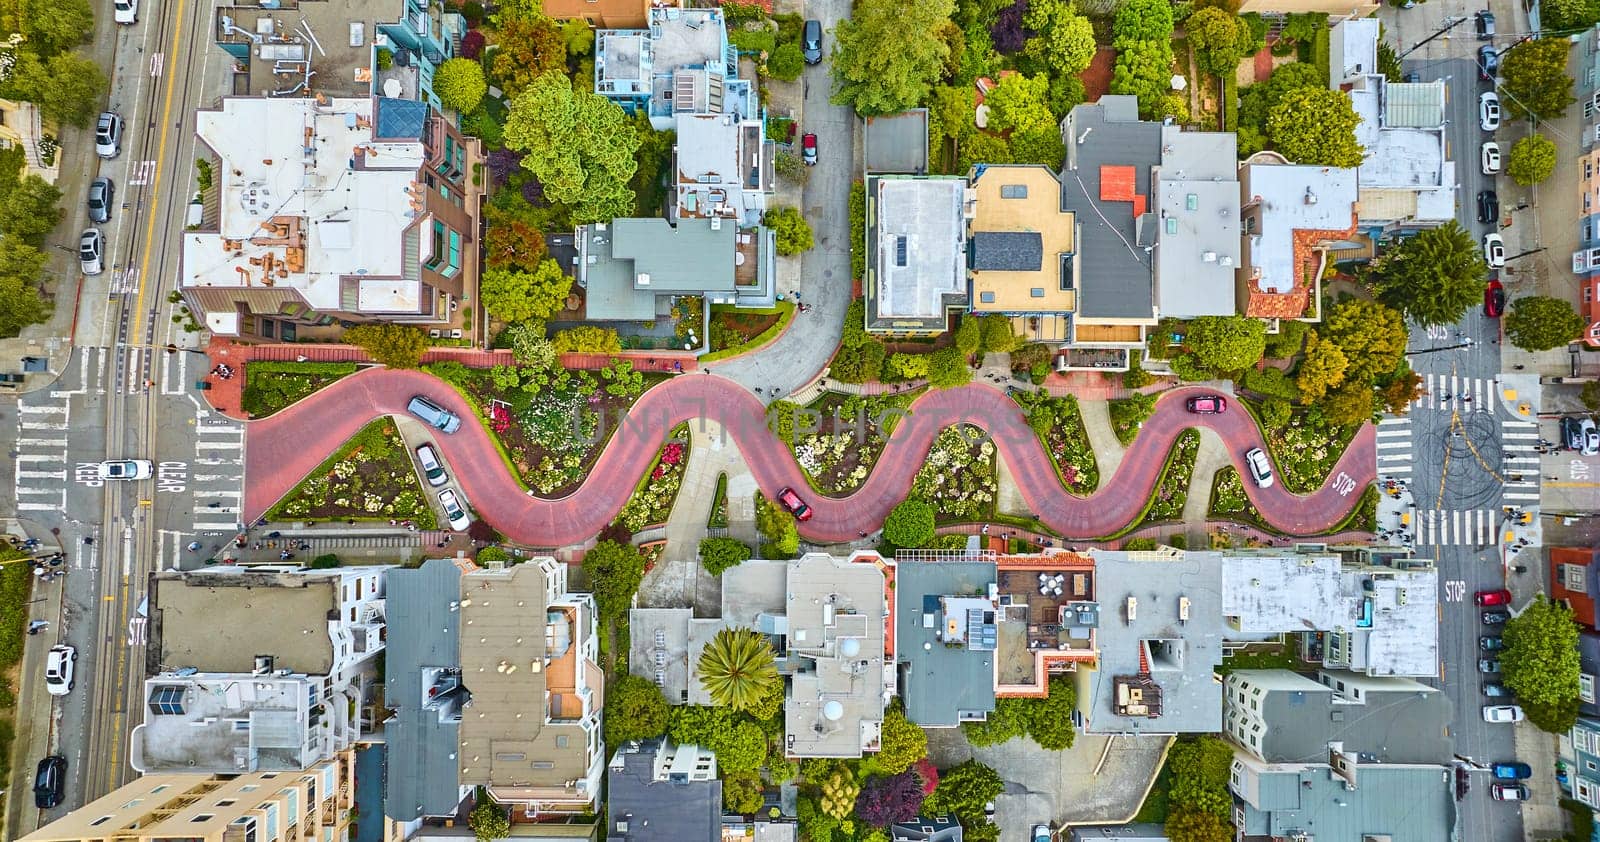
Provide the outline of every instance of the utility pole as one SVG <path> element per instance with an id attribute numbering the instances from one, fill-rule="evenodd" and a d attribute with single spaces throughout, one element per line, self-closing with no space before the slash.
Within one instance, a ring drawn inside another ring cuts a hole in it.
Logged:
<path id="1" fill-rule="evenodd" d="M 1456 26 L 1466 21 L 1468 17 L 1448 18 L 1442 27 L 1421 41 L 1411 47 L 1400 53 L 1397 58 L 1402 59 L 1419 48 L 1441 36 Z"/>

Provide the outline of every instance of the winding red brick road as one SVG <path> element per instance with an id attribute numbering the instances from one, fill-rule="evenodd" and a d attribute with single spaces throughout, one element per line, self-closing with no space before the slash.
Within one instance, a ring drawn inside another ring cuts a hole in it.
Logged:
<path id="1" fill-rule="evenodd" d="M 280 413 L 247 425 L 245 515 L 254 521 L 354 433 L 381 414 L 402 414 L 410 397 L 423 393 L 460 414 L 465 422 L 457 434 L 437 436 L 441 449 L 477 514 L 514 541 L 537 546 L 558 546 L 586 542 L 614 519 L 672 426 L 701 417 L 718 421 L 736 443 L 762 489 L 770 495 L 783 486 L 809 487 L 788 449 L 763 426 L 763 405 L 742 387 L 718 376 L 683 375 L 645 392 L 608 444 L 582 488 L 557 501 L 530 498 L 506 470 L 489 435 L 457 393 L 430 375 L 415 371 L 374 369 L 350 376 Z M 1046 455 L 1013 401 L 991 386 L 975 385 L 927 393 L 913 404 L 911 415 L 899 424 L 864 488 L 844 499 L 804 493 L 817 514 L 799 530 L 817 543 L 850 540 L 879 528 L 887 512 L 904 497 L 937 432 L 959 422 L 974 423 L 990 433 L 1035 515 L 1070 539 L 1111 535 L 1138 516 L 1179 433 L 1188 426 L 1211 426 L 1227 444 L 1243 474 L 1242 453 L 1263 443 L 1253 420 L 1241 410 L 1214 417 L 1187 414 L 1183 398 L 1197 390 L 1179 389 L 1165 394 L 1116 474 L 1088 499 L 1064 492 Z M 1267 521 L 1287 534 L 1310 535 L 1327 531 L 1342 519 L 1375 476 L 1374 431 L 1366 424 L 1347 448 L 1323 488 L 1308 496 L 1293 495 L 1278 484 L 1268 489 L 1248 488 L 1249 496 Z"/>

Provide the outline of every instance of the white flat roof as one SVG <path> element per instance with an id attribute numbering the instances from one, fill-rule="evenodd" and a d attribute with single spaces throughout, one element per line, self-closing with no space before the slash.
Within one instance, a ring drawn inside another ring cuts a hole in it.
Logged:
<path id="1" fill-rule="evenodd" d="M 417 222 L 410 192 L 426 154 L 420 141 L 374 143 L 372 98 L 333 99 L 326 106 L 305 98 L 226 98 L 221 109 L 197 112 L 197 136 L 223 159 L 216 173 L 220 191 L 219 231 L 186 233 L 180 282 L 185 287 L 294 287 L 315 309 L 341 309 L 340 279 L 347 276 L 398 277 L 404 267 L 403 234 Z M 302 266 L 287 256 L 287 246 L 268 229 L 271 222 L 298 218 L 304 250 Z"/>
<path id="2" fill-rule="evenodd" d="M 416 312 L 421 302 L 422 286 L 421 281 L 398 279 L 372 279 L 360 281 L 358 288 L 358 309 L 363 312 L 379 313 L 390 312 Z"/>
<path id="3" fill-rule="evenodd" d="M 1357 171 L 1353 169 L 1291 164 L 1246 164 L 1244 178 L 1250 192 L 1244 201 L 1258 203 L 1261 223 L 1252 235 L 1256 241 L 1252 251 L 1252 263 L 1261 270 L 1261 288 L 1282 293 L 1292 291 L 1298 273 L 1294 261 L 1294 230 L 1345 230 L 1351 227 L 1353 206 L 1358 199 Z"/>

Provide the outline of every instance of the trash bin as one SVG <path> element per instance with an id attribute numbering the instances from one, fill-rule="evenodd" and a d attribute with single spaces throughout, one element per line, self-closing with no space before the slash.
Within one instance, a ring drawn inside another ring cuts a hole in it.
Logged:
<path id="1" fill-rule="evenodd" d="M 195 381 L 195 389 L 203 391 L 211 389 L 211 384 L 205 380 Z"/>

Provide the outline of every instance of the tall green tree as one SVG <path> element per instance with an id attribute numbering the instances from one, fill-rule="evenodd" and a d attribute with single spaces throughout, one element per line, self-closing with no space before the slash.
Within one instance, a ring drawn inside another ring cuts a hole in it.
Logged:
<path id="1" fill-rule="evenodd" d="M 762 224 L 773 230 L 776 251 L 781 255 L 788 256 L 798 255 L 814 247 L 814 236 L 811 227 L 799 210 L 792 206 L 783 205 L 771 208 L 762 215 Z"/>
<path id="2" fill-rule="evenodd" d="M 58 188 L 37 175 L 30 174 L 17 178 L 0 193 L 0 233 L 16 238 L 20 242 L 37 247 L 43 247 L 45 239 L 61 219 L 63 212 L 59 205 L 62 194 Z"/>
<path id="3" fill-rule="evenodd" d="M 1344 379 L 1357 381 L 1369 385 L 1381 376 L 1393 373 L 1403 357 L 1409 339 L 1403 318 L 1398 311 L 1379 302 L 1357 298 L 1352 298 L 1332 307 L 1323 323 L 1321 337 L 1339 348 L 1348 363 L 1344 371 Z"/>
<path id="4" fill-rule="evenodd" d="M 13 235 L 7 234 L 0 237 L 0 338 L 16 337 L 23 327 L 43 321 L 49 316 L 52 309 L 41 293 L 46 281 L 44 270 L 46 258 L 39 250 Z"/>
<path id="5" fill-rule="evenodd" d="M 1530 351 L 1542 351 L 1564 346 L 1578 339 L 1587 325 L 1568 300 L 1544 296 L 1526 296 L 1513 301 L 1504 318 L 1505 336 L 1514 346 Z"/>
<path id="6" fill-rule="evenodd" d="M 879 770 L 890 775 L 902 773 L 927 756 L 927 734 L 921 727 L 909 721 L 901 710 L 896 707 L 885 711 L 881 729 L 880 750 L 874 759 Z"/>
<path id="7" fill-rule="evenodd" d="M 1252 39 L 1247 23 L 1234 14 L 1217 7 L 1206 7 L 1194 12 L 1185 22 L 1185 28 L 1198 65 L 1204 71 L 1220 77 L 1233 75 Z"/>
<path id="8" fill-rule="evenodd" d="M 752 558 L 752 551 L 750 547 L 737 539 L 727 536 L 718 536 L 702 539 L 699 545 L 701 564 L 710 575 L 717 575 Z"/>
<path id="9" fill-rule="evenodd" d="M 1004 784 L 995 770 L 974 760 L 969 760 L 956 766 L 941 771 L 937 787 L 924 803 L 924 810 L 930 814 L 948 813 L 957 817 L 963 825 L 985 821 L 984 806 L 1003 791 Z"/>
<path id="10" fill-rule="evenodd" d="M 1038 34 L 1026 42 L 1025 52 L 1047 66 L 1054 77 L 1075 76 L 1089 67 L 1097 49 L 1092 25 L 1088 19 L 1076 12 L 1070 0 L 1029 0 L 1023 19 L 1024 26 Z"/>
<path id="11" fill-rule="evenodd" d="M 468 818 L 469 827 L 474 833 L 477 842 L 492 842 L 508 837 L 510 830 L 510 821 L 507 810 L 494 801 L 484 788 L 480 787 L 477 789 L 476 802 Z"/>
<path id="12" fill-rule="evenodd" d="M 568 206 L 576 224 L 605 221 L 633 213 L 635 197 L 628 186 L 637 166 L 635 155 L 641 141 L 629 117 L 613 101 L 586 91 L 575 91 L 564 73 L 548 72 L 536 77 L 526 90 L 512 100 L 503 135 L 507 147 L 525 153 L 521 164 L 540 180 L 548 199 Z"/>
<path id="13" fill-rule="evenodd" d="M 1219 373 L 1240 371 L 1260 361 L 1265 351 L 1265 323 L 1260 320 L 1241 316 L 1204 316 L 1190 321 L 1183 342 L 1205 368 Z"/>
<path id="14" fill-rule="evenodd" d="M 1540 133 L 1535 132 L 1520 139 L 1513 144 L 1506 161 L 1506 172 L 1518 185 L 1529 186 L 1543 182 L 1552 175 L 1557 162 L 1558 152 L 1556 144 Z"/>
<path id="15" fill-rule="evenodd" d="M 27 36 L 26 45 L 46 59 L 58 53 L 72 49 L 89 41 L 93 33 L 94 15 L 90 3 L 85 0 L 23 0 L 17 3 L 21 10 L 23 28 Z"/>
<path id="16" fill-rule="evenodd" d="M 466 114 L 477 108 L 487 90 L 487 83 L 481 63 L 469 59 L 457 57 L 445 60 L 434 73 L 433 90 L 444 106 Z"/>
<path id="17" fill-rule="evenodd" d="M 1174 57 L 1170 40 L 1164 39 L 1119 41 L 1109 89 L 1111 93 L 1138 97 L 1140 116 L 1151 119 L 1160 108 L 1169 90 Z"/>
<path id="18" fill-rule="evenodd" d="M 1504 685 L 1516 694 L 1530 721 L 1539 728 L 1554 733 L 1565 733 L 1576 720 L 1581 668 L 1578 649 L 1579 629 L 1570 610 L 1541 596 L 1505 624 L 1504 635 L 1505 650 L 1501 659 Z"/>
<path id="19" fill-rule="evenodd" d="M 1550 120 L 1564 116 L 1567 107 L 1575 101 L 1572 92 L 1573 79 L 1566 75 L 1567 57 L 1571 45 L 1565 37 L 1547 37 L 1520 41 L 1505 53 L 1501 66 L 1498 85 L 1502 107 L 1507 119 L 1529 118 L 1535 120 Z"/>
<path id="20" fill-rule="evenodd" d="M 775 667 L 772 647 L 766 638 L 750 628 L 726 628 L 719 631 L 703 649 L 697 665 L 699 679 L 715 704 L 741 710 L 752 707 L 769 694 L 774 684 L 782 680 Z"/>
<path id="21" fill-rule="evenodd" d="M 1360 121 L 1348 93 L 1319 87 L 1302 87 L 1285 92 L 1268 114 L 1266 129 L 1274 148 L 1292 162 L 1308 165 L 1351 168 L 1359 166 L 1363 159 L 1363 147 L 1356 141 L 1355 130 Z"/>
<path id="22" fill-rule="evenodd" d="M 1049 105 L 1050 79 L 1042 73 L 1029 77 L 1019 73 L 1004 78 L 986 95 L 985 102 L 990 108 L 989 128 L 994 132 L 1009 133 L 1012 162 L 1041 164 L 1058 168 L 1065 157 L 1058 121 Z"/>
<path id="23" fill-rule="evenodd" d="M 503 8 L 496 16 L 497 46 L 490 63 L 490 69 L 499 86 L 511 97 L 517 97 L 546 73 L 564 74 L 568 55 L 566 37 L 561 28 L 535 8 Z"/>
<path id="24" fill-rule="evenodd" d="M 480 286 L 480 300 L 484 308 L 495 318 L 507 322 L 546 319 L 561 309 L 572 285 L 572 279 L 563 272 L 559 263 L 552 259 L 544 259 L 531 271 L 501 268 L 488 270 L 483 273 Z"/>
<path id="25" fill-rule="evenodd" d="M 659 687 L 648 679 L 628 673 L 607 684 L 605 700 L 604 740 L 614 746 L 628 741 L 645 739 L 662 735 L 667 729 L 669 706 Z"/>
<path id="26" fill-rule="evenodd" d="M 1127 0 L 1117 7 L 1113 27 L 1114 39 L 1119 42 L 1171 40 L 1174 28 L 1173 8 L 1170 0 Z"/>
<path id="27" fill-rule="evenodd" d="M 928 357 L 928 366 L 927 381 L 932 388 L 953 388 L 970 383 L 972 371 L 965 356 L 955 346 L 947 346 L 936 351 Z"/>
<path id="28" fill-rule="evenodd" d="M 1600 3 L 1596 3 L 1591 0 L 1543 0 L 1540 4 L 1541 22 L 1546 31 L 1581 30 L 1600 20 Z"/>
<path id="29" fill-rule="evenodd" d="M 851 106 L 862 116 L 894 113 L 920 104 L 943 73 L 950 47 L 939 35 L 954 9 L 954 0 L 927 0 L 910 4 L 895 0 L 858 0 L 850 18 L 839 21 L 835 29 L 832 68 L 835 102 Z"/>
<path id="30" fill-rule="evenodd" d="M 589 577 L 598 615 L 602 621 L 609 622 L 622 618 L 630 608 L 644 572 L 645 560 L 635 547 L 604 539 L 584 554 L 581 565 Z"/>
<path id="31" fill-rule="evenodd" d="M 1170 811 L 1164 827 L 1167 837 L 1174 842 L 1230 842 L 1235 838 L 1233 828 L 1226 819 L 1210 812 L 1187 808 Z"/>
<path id="32" fill-rule="evenodd" d="M 1392 245 L 1371 263 L 1369 278 L 1379 300 L 1401 312 L 1414 323 L 1421 325 L 1454 324 L 1472 306 L 1482 299 L 1487 269 L 1480 246 L 1469 233 L 1453 220 L 1438 228 L 1425 230 Z"/>
<path id="33" fill-rule="evenodd" d="M 17 97 L 35 103 L 45 119 L 86 129 L 98 110 L 100 101 L 108 89 L 108 80 L 95 61 L 78 51 L 62 52 L 42 61 L 26 50 L 17 50 L 10 89 Z"/>

